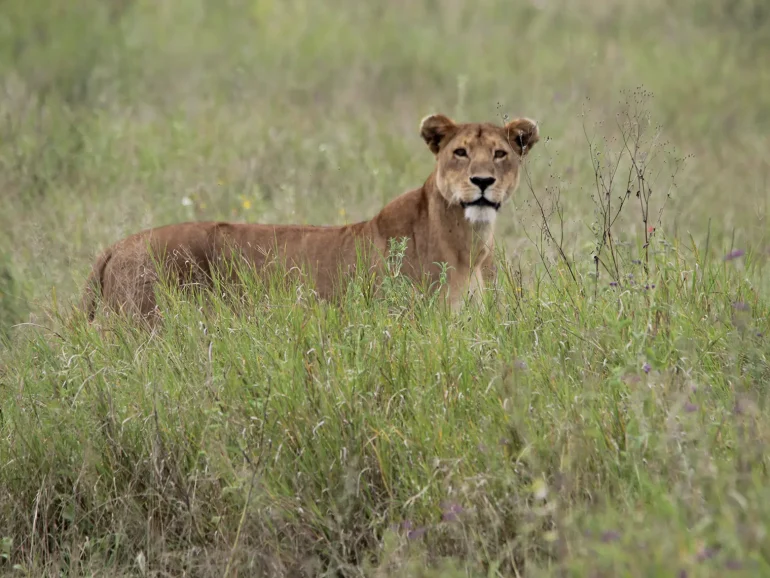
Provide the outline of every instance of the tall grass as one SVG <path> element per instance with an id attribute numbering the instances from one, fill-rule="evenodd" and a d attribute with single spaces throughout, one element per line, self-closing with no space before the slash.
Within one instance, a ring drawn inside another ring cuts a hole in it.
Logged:
<path id="1" fill-rule="evenodd" d="M 763 418 L 768 307 L 731 266 L 698 263 L 701 273 L 690 278 L 681 250 L 673 247 L 656 259 L 655 287 L 602 288 L 597 297 L 581 297 L 569 283 L 536 279 L 522 287 L 507 273 L 483 307 L 454 316 L 440 313 L 427 296 L 399 282 L 388 284 L 382 299 L 365 299 L 366 278 L 352 281 L 343 307 L 318 302 L 310 292 L 272 280 L 253 280 L 237 306 L 215 299 L 186 302 L 166 294 L 164 328 L 155 336 L 107 318 L 99 331 L 74 324 L 61 337 L 41 335 L 9 353 L 4 379 L 2 472 L 9 561 L 32 573 L 64 567 L 76 573 L 144 567 L 158 573 L 220 574 L 227 566 L 252 574 L 292 574 L 334 569 L 352 575 L 376 567 L 402 576 L 404 562 L 448 558 L 472 574 L 548 574 L 562 568 L 584 576 L 596 571 L 634 575 L 679 568 L 706 576 L 739 566 L 752 576 L 766 571 L 766 443 L 770 434 Z"/>
<path id="2" fill-rule="evenodd" d="M 5 0 L 0 27 L 0 330 L 0 572 L 12 575 L 525 576 L 769 575 L 768 425 L 767 142 L 770 84 L 767 13 L 761 1 L 597 2 L 467 0 L 372 3 L 296 0 L 147 2 L 83 0 L 70 4 Z M 321 302 L 309 284 L 276 270 L 266 277 L 243 276 L 244 290 L 189 296 L 162 289 L 163 326 L 154 334 L 106 315 L 91 327 L 69 314 L 97 249 L 143 227 L 196 218 L 331 224 L 368 218 L 398 193 L 423 183 L 433 163 L 416 130 L 421 117 L 435 110 L 469 121 L 523 114 L 539 119 L 544 138 L 530 156 L 517 198 L 500 214 L 498 281 L 479 304 L 452 315 L 398 274 L 398 246 L 388 276 L 377 296 L 363 273 L 352 279 L 341 303 Z"/>

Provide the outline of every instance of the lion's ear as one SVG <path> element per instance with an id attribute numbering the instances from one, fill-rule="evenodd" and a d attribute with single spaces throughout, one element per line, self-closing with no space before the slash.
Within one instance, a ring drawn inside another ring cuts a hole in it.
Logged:
<path id="1" fill-rule="evenodd" d="M 504 129 L 508 140 L 510 144 L 519 155 L 523 156 L 527 154 L 531 149 L 540 139 L 538 126 L 536 122 L 527 118 L 521 118 L 513 120 L 505 125 Z"/>
<path id="2" fill-rule="evenodd" d="M 434 154 L 438 154 L 442 142 L 456 132 L 457 126 L 452 120 L 445 116 L 440 114 L 435 114 L 427 117 L 422 120 L 420 130 L 420 134 L 430 149 Z"/>

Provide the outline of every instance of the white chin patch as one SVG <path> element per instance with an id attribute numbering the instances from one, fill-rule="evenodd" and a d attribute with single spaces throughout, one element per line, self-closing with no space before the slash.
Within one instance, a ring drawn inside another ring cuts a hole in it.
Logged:
<path id="1" fill-rule="evenodd" d="M 494 223 L 498 212 L 493 207 L 485 206 L 469 206 L 464 209 L 465 218 L 472 223 Z"/>

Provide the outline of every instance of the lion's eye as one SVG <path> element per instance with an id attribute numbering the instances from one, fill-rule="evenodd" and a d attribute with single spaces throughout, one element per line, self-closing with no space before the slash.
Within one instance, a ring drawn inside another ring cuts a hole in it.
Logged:
<path id="1" fill-rule="evenodd" d="M 494 151 L 494 158 L 497 159 L 501 159 L 507 156 L 507 152 L 503 150 L 499 149 Z"/>
<path id="2" fill-rule="evenodd" d="M 458 157 L 463 157 L 461 158 L 467 157 L 467 153 L 466 149 L 462 148 L 458 148 L 454 150 L 454 155 Z"/>

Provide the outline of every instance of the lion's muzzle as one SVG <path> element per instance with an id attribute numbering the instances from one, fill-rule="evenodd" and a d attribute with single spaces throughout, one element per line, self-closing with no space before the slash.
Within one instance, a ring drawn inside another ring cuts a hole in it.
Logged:
<path id="1" fill-rule="evenodd" d="M 496 203 L 488 199 L 483 195 L 473 201 L 469 202 L 461 202 L 462 208 L 466 208 L 475 206 L 482 207 L 491 207 L 496 211 L 500 209 L 501 203 Z"/>

